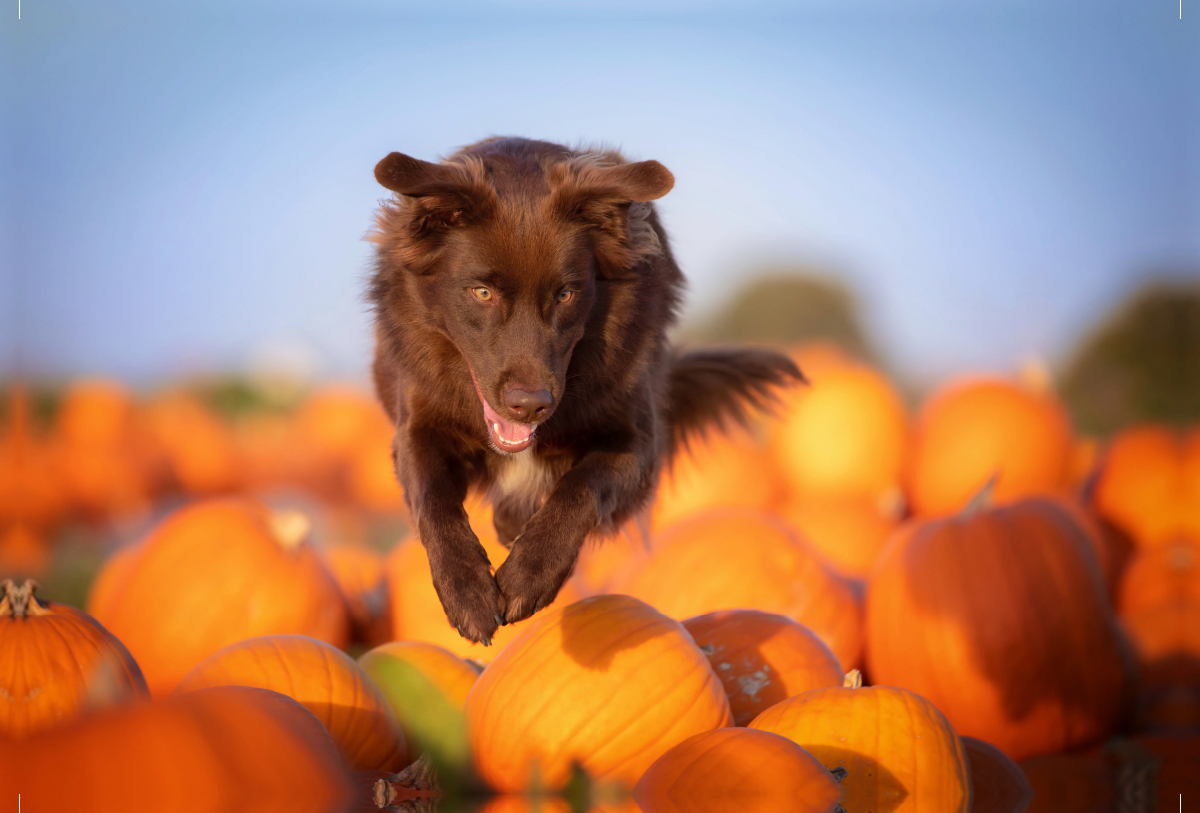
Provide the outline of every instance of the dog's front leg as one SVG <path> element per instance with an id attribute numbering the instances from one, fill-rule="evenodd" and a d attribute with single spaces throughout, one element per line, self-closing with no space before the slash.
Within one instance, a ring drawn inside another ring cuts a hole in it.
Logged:
<path id="1" fill-rule="evenodd" d="M 544 505 L 529 520 L 512 546 L 512 552 L 496 573 L 496 580 L 505 599 L 504 621 L 511 623 L 527 618 L 551 603 L 570 574 L 587 535 L 619 512 L 623 512 L 638 501 L 645 480 L 640 459 L 632 452 L 591 452 L 561 478 Z"/>
<path id="2" fill-rule="evenodd" d="M 421 540 L 427 552 L 434 586 L 450 623 L 465 639 L 489 645 L 504 613 L 504 601 L 493 576 L 487 554 L 470 527 L 463 505 L 468 485 L 465 467 L 446 440 L 430 427 L 413 427 L 397 434 L 396 459 L 398 472 Z"/>

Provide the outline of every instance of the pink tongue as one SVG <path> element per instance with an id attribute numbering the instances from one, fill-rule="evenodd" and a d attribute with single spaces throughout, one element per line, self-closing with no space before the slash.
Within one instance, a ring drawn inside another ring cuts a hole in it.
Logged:
<path id="1" fill-rule="evenodd" d="M 530 442 L 535 426 L 513 422 L 502 418 L 491 406 L 488 401 L 483 395 L 473 371 L 471 370 L 472 379 L 479 399 L 483 407 L 489 433 L 494 441 L 500 448 L 517 447 L 514 451 L 525 448 Z"/>

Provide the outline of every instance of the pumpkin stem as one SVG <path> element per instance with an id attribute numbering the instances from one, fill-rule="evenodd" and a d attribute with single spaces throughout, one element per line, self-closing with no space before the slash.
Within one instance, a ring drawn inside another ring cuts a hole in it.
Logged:
<path id="1" fill-rule="evenodd" d="M 395 802 L 397 797 L 397 793 L 391 784 L 384 779 L 380 778 L 374 782 L 372 800 L 377 808 L 386 808 Z"/>
<path id="2" fill-rule="evenodd" d="M 34 594 L 39 585 L 35 580 L 27 579 L 20 587 L 11 579 L 5 579 L 0 585 L 3 590 L 3 596 L 0 600 L 0 616 L 11 616 L 17 618 L 41 616 L 50 614 L 49 610 L 42 606 Z"/>
<path id="3" fill-rule="evenodd" d="M 859 669 L 853 669 L 844 675 L 843 688 L 858 689 L 862 687 L 862 675 Z"/>
<path id="4" fill-rule="evenodd" d="M 288 509 L 270 513 L 268 520 L 270 529 L 277 542 L 284 548 L 292 551 L 308 538 L 311 528 L 311 522 L 303 512 L 295 509 Z"/>
<path id="5" fill-rule="evenodd" d="M 830 769 L 830 772 L 835 779 L 839 784 L 843 782 L 848 775 L 849 772 L 842 766 Z"/>
<path id="6" fill-rule="evenodd" d="M 995 489 L 999 480 L 1000 472 L 993 473 L 977 493 L 973 496 L 962 510 L 960 515 L 965 518 L 973 516 L 991 507 Z"/>

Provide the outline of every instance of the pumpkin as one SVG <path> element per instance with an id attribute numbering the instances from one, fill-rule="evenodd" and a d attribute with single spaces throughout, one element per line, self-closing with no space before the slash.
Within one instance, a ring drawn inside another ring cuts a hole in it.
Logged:
<path id="1" fill-rule="evenodd" d="M 403 729 L 411 753 L 430 753 L 437 765 L 465 766 L 468 760 L 465 729 L 465 707 L 467 696 L 480 674 L 476 667 L 443 648 L 425 642 L 397 641 L 384 644 L 363 654 L 358 661 L 382 691 Z"/>
<path id="2" fill-rule="evenodd" d="M 995 478 L 993 498 L 997 503 L 1008 503 L 1027 496 L 1065 493 L 1070 473 L 1072 442 L 1070 421 L 1061 403 L 1049 393 L 1039 392 L 1001 379 L 979 379 L 956 382 L 932 394 L 919 412 L 906 473 L 906 488 L 913 512 L 922 515 L 946 515 L 961 509 L 990 479 Z"/>
<path id="3" fill-rule="evenodd" d="M 346 485 L 350 499 L 355 504 L 375 513 L 384 514 L 402 513 L 405 509 L 404 493 L 398 481 L 392 456 L 392 438 L 395 430 L 387 423 L 385 436 L 364 439 L 363 443 L 350 454 L 347 464 Z"/>
<path id="4" fill-rule="evenodd" d="M 138 545 L 125 545 L 112 552 L 104 561 L 94 578 L 88 592 L 85 608 L 90 615 L 98 618 L 107 617 L 112 603 L 118 599 L 126 576 L 132 571 L 140 548 Z"/>
<path id="5" fill-rule="evenodd" d="M 572 579 L 581 595 L 588 596 L 610 592 L 616 581 L 650 556 L 651 542 L 647 528 L 640 527 L 635 520 L 626 525 L 621 532 L 609 538 L 590 537 L 582 547 L 573 572 Z"/>
<path id="6" fill-rule="evenodd" d="M 934 702 L 960 733 L 989 741 L 1017 760 L 1084 744 L 1104 736 L 1117 721 L 1125 678 L 1119 634 L 1088 536 L 1058 501 L 1033 497 L 1010 506 L 978 508 L 954 517 L 916 521 L 901 529 L 882 556 L 866 588 L 867 665 L 873 680 L 913 691 Z"/>
<path id="7" fill-rule="evenodd" d="M 663 532 L 655 544 L 653 556 L 614 584 L 615 589 L 644 600 L 671 617 L 681 619 L 723 609 L 754 609 L 788 616 L 812 630 L 830 647 L 844 670 L 856 665 L 862 648 L 861 610 L 851 585 L 827 568 L 792 528 L 776 517 L 747 509 L 715 509 L 679 523 Z"/>
<path id="8" fill-rule="evenodd" d="M 1093 492 L 1093 502 L 1098 512 L 1128 533 L 1141 548 L 1172 543 L 1179 536 L 1190 510 L 1200 519 L 1200 509 L 1189 509 L 1186 502 L 1186 469 L 1188 457 L 1182 438 L 1165 426 L 1142 425 L 1117 433 L 1104 455 L 1101 471 Z"/>
<path id="9" fill-rule="evenodd" d="M 294 415 L 292 441 L 304 450 L 304 459 L 300 461 L 304 480 L 309 487 L 329 497 L 344 499 L 348 491 L 348 472 L 355 458 L 360 457 L 364 448 L 372 450 L 386 460 L 395 430 L 378 401 L 368 393 L 351 386 L 332 384 L 321 387 L 306 398 Z"/>
<path id="10" fill-rule="evenodd" d="M 643 813 L 724 813 L 735 810 L 745 813 L 833 813 L 842 795 L 837 782 L 829 771 L 809 753 L 788 739 L 768 732 L 738 728 L 722 728 L 696 734 L 670 749 L 653 763 L 635 786 L 633 796 Z"/>
<path id="11" fill-rule="evenodd" d="M 264 689 L 222 686 L 155 703 L 138 703 L 89 716 L 7 747 L 0 740 L 0 786 L 20 792 L 25 813 L 54 813 L 68 810 L 92 813 L 121 813 L 133 809 L 146 813 L 221 813 L 232 810 L 247 813 L 287 810 L 291 813 L 324 813 L 346 809 L 355 790 L 332 740 L 312 714 L 291 699 Z"/>
<path id="12" fill-rule="evenodd" d="M 0 527 L 15 524 L 26 524 L 36 535 L 52 527 L 63 517 L 67 507 L 67 498 L 62 481 L 58 458 L 53 448 L 35 427 L 27 392 L 22 385 L 11 386 L 6 420 L 0 420 Z M 10 572 L 0 566 L 0 572 Z"/>
<path id="13" fill-rule="evenodd" d="M 1033 789 L 1021 768 L 997 748 L 989 743 L 974 738 L 963 736 L 960 740 L 968 757 L 973 789 L 972 813 L 1025 813 L 1033 796 Z"/>
<path id="14" fill-rule="evenodd" d="M 713 431 L 703 439 L 692 440 L 687 448 L 679 453 L 661 475 L 652 510 L 652 525 L 658 530 L 674 522 L 709 508 L 726 506 L 769 509 L 782 498 L 782 484 L 767 453 L 745 431 L 735 431 L 728 435 Z"/>
<path id="15" fill-rule="evenodd" d="M 151 692 L 157 697 L 169 693 L 183 676 L 205 658 L 228 645 L 260 635 L 300 633 L 343 647 L 348 639 L 348 620 L 340 591 L 307 538 L 308 521 L 298 512 L 273 512 L 259 502 L 245 498 L 222 498 L 198 502 L 169 515 L 124 563 L 124 572 L 108 594 L 91 604 L 99 621 L 124 642 L 141 667 Z"/>
<path id="16" fill-rule="evenodd" d="M 841 783 L 843 808 L 849 813 L 886 810 L 892 813 L 967 813 L 971 807 L 971 779 L 966 753 L 953 727 L 931 702 L 907 690 L 886 686 L 863 688 L 857 670 L 846 677 L 846 686 L 811 690 L 772 706 L 752 721 L 749 728 L 775 733 L 788 738 L 813 755 L 827 769 L 843 768 L 847 773 Z"/>
<path id="17" fill-rule="evenodd" d="M 1116 792 L 1113 772 L 1100 760 L 1093 757 L 1059 754 L 1049 754 L 1021 762 L 1020 766 L 1034 793 L 1026 813 L 1112 813 L 1116 808 Z"/>
<path id="18" fill-rule="evenodd" d="M 727 610 L 686 619 L 683 623 L 695 642 L 707 656 L 729 699 L 735 726 L 745 726 L 765 709 L 789 697 L 811 689 L 842 685 L 843 674 L 840 664 L 826 645 L 810 630 L 785 616 L 751 610 Z"/>
<path id="19" fill-rule="evenodd" d="M 1185 539 L 1172 544 L 1139 551 L 1130 560 L 1121 579 L 1118 597 L 1118 609 L 1123 614 L 1130 614 L 1167 604 L 1183 602 L 1200 605 L 1200 545 Z"/>
<path id="20" fill-rule="evenodd" d="M 811 546 L 833 570 L 844 577 L 852 579 L 865 579 L 889 537 L 898 525 L 897 505 L 889 505 L 883 500 L 852 497 L 796 498 L 786 503 L 778 513 L 802 533 Z"/>
<path id="21" fill-rule="evenodd" d="M 201 662 L 180 681 L 175 691 L 181 693 L 219 686 L 249 686 L 272 690 L 291 697 L 313 713 L 329 732 L 348 762 L 360 770 L 398 770 L 408 763 L 404 735 L 386 698 L 376 684 L 356 662 L 343 652 L 326 643 L 301 635 L 269 635 L 250 639 L 224 648 Z"/>
<path id="22" fill-rule="evenodd" d="M 7 578 L 0 585 L 0 649 L 5 655 L 0 661 L 0 735 L 16 739 L 71 719 L 90 705 L 116 702 L 149 695 L 139 667 L 122 644 L 90 616 L 68 605 L 39 601 L 34 594 L 37 584 L 29 580 L 19 586 Z"/>
<path id="23" fill-rule="evenodd" d="M 41 576 L 49 567 L 51 559 L 51 543 L 26 523 L 17 522 L 0 526 L 0 573 L 29 578 Z"/>
<path id="24" fill-rule="evenodd" d="M 908 438 L 907 415 L 902 399 L 884 375 L 862 364 L 848 364 L 812 374 L 810 387 L 796 387 L 784 394 L 778 419 L 773 423 L 770 448 L 792 494 L 807 496 L 856 496 L 872 501 L 899 488 Z"/>
<path id="25" fill-rule="evenodd" d="M 606 595 L 544 610 L 483 672 L 468 696 L 466 708 L 469 741 L 479 775 L 491 786 L 506 793 L 527 790 L 535 776 L 539 785 L 556 789 L 566 783 L 573 763 L 579 763 L 592 779 L 632 786 L 659 756 L 691 735 L 732 724 L 728 700 L 708 661 L 682 626 L 642 602 L 628 596 Z"/>
<path id="26" fill-rule="evenodd" d="M 384 557 L 372 548 L 359 544 L 345 543 L 328 546 L 321 550 L 326 566 L 337 583 L 345 600 L 351 621 L 354 638 L 373 644 L 379 644 L 391 639 L 391 622 L 389 609 Z"/>
<path id="27" fill-rule="evenodd" d="M 148 403 L 145 409 L 145 419 L 150 435 L 163 456 L 170 481 L 176 487 L 189 494 L 213 494 L 232 491 L 241 484 L 240 462 L 232 432 L 204 403 L 194 396 L 182 391 L 168 391 L 158 395 Z"/>
<path id="28" fill-rule="evenodd" d="M 1131 641 L 1141 668 L 1142 682 L 1149 686 L 1174 685 L 1200 685 L 1200 603 L 1186 601 L 1165 603 L 1123 615 L 1121 622 Z"/>

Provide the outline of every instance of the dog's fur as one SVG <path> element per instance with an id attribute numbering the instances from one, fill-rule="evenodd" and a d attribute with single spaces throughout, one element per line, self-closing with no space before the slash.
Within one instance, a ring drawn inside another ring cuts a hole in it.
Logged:
<path id="1" fill-rule="evenodd" d="M 721 349 L 680 354 L 669 345 L 666 333 L 675 320 L 684 281 L 651 202 L 672 188 L 674 177 L 657 161 L 630 163 L 614 151 L 585 151 L 521 138 L 493 138 L 471 145 L 435 165 L 394 152 L 376 165 L 376 179 L 396 195 L 382 204 L 371 239 L 377 244 L 376 270 L 369 292 L 376 312 L 375 382 L 380 399 L 397 428 L 394 449 L 397 473 L 432 569 L 433 582 L 451 624 L 466 638 L 488 644 L 498 624 L 518 622 L 550 603 L 571 571 L 584 539 L 593 532 L 612 533 L 644 507 L 654 492 L 661 465 L 688 437 L 727 420 L 744 421 L 749 410 L 767 404 L 775 388 L 803 378 L 793 363 L 781 354 L 759 349 Z M 539 418 L 532 447 L 513 455 L 498 450 L 480 397 L 507 420 L 514 414 L 504 406 L 512 388 L 549 393 L 550 409 Z M 470 528 L 462 505 L 470 487 L 485 491 L 494 508 L 496 531 L 512 552 L 494 576 L 485 552 Z"/>

